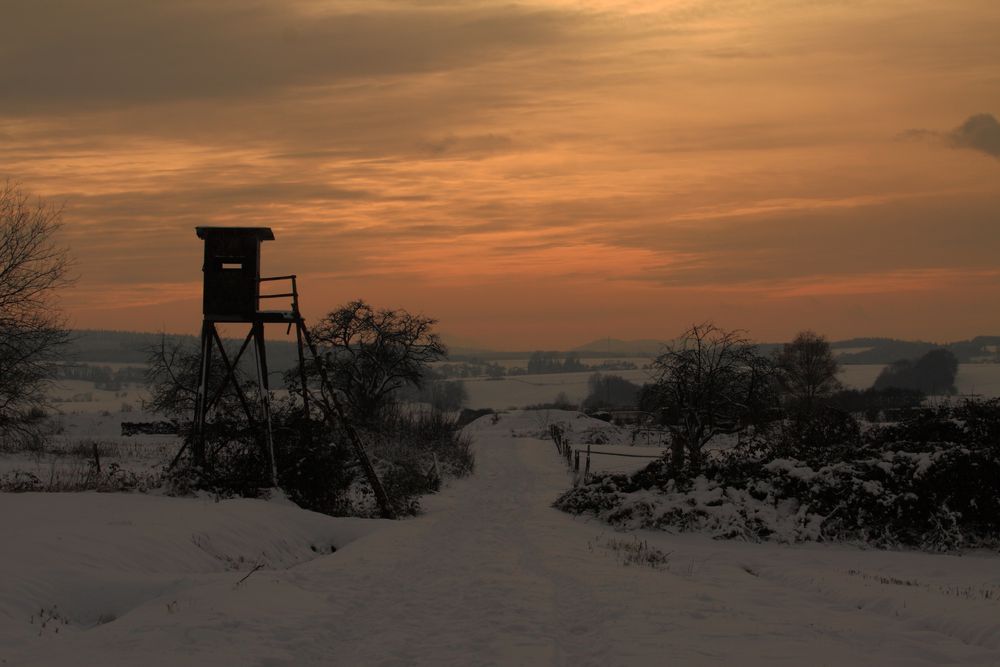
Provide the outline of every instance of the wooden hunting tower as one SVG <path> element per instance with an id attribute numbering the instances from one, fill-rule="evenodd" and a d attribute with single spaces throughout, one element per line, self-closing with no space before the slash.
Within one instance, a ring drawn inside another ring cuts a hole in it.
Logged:
<path id="1" fill-rule="evenodd" d="M 300 372 L 304 367 L 303 345 L 304 325 L 298 307 L 298 296 L 295 275 L 260 278 L 261 242 L 275 239 L 272 229 L 264 227 L 196 227 L 197 236 L 204 241 L 204 256 L 203 319 L 199 385 L 195 413 L 192 452 L 196 466 L 211 467 L 205 444 L 206 425 L 211 412 L 227 389 L 231 388 L 238 397 L 253 433 L 258 438 L 270 470 L 271 482 L 276 485 L 277 473 L 271 423 L 267 358 L 264 331 L 264 323 L 281 323 L 296 327 Z M 252 342 L 260 406 L 255 410 L 238 380 L 237 367 Z M 237 354 L 231 360 L 217 329 L 219 323 L 251 325 Z M 290 290 L 282 293 L 261 294 L 261 284 L 275 281 L 290 282 Z M 219 386 L 211 386 L 212 360 L 214 352 L 219 355 L 224 375 Z M 259 303 L 266 299 L 290 299 L 290 308 L 278 310 L 262 310 Z M 304 409 L 308 415 L 308 399 L 304 374 L 302 380 Z"/>
<path id="2" fill-rule="evenodd" d="M 197 227 L 196 231 L 199 238 L 204 239 L 204 275 L 203 312 L 205 319 L 220 322 L 253 322 L 259 309 L 261 242 L 275 240 L 271 228 L 255 227 Z"/>
<path id="3" fill-rule="evenodd" d="M 324 368 L 318 351 L 299 311 L 296 275 L 260 277 L 261 243 L 275 239 L 272 229 L 264 227 L 196 227 L 197 236 L 204 241 L 204 276 L 200 371 L 192 435 L 190 441 L 193 464 L 204 471 L 210 471 L 219 451 L 206 451 L 206 428 L 211 412 L 229 387 L 238 397 L 250 428 L 268 466 L 271 484 L 277 487 L 278 479 L 271 419 L 264 323 L 284 323 L 287 333 L 295 326 L 303 417 L 300 421 L 300 438 L 303 443 L 311 440 L 310 392 L 303 349 L 308 346 L 321 383 L 318 405 L 331 432 L 341 428 L 345 431 L 371 485 L 384 517 L 391 518 L 394 514 L 390 501 L 365 451 L 358 433 L 350 423 Z M 255 409 L 239 382 L 237 368 L 253 342 L 260 405 Z M 220 324 L 249 324 L 250 328 L 238 352 L 231 359 L 216 328 Z M 291 304 L 286 308 L 261 310 L 261 301 L 278 299 Z M 283 291 L 262 293 L 261 286 L 265 283 L 288 284 L 289 288 Z M 213 368 L 212 357 L 216 352 L 221 360 Z M 221 382 L 211 376 L 213 371 L 222 373 Z M 229 426 L 221 424 L 223 432 Z M 175 464 L 184 449 L 174 459 Z"/>

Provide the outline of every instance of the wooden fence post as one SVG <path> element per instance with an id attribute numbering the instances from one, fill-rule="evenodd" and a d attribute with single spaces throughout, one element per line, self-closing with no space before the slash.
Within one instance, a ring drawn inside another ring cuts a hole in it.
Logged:
<path id="1" fill-rule="evenodd" d="M 550 435 L 556 445 L 557 451 L 560 455 L 564 455 L 564 446 L 561 427 L 557 424 L 550 424 Z"/>

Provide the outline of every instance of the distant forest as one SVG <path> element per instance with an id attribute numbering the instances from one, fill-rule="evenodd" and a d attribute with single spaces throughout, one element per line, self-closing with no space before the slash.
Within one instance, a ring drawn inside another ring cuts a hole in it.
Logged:
<path id="1" fill-rule="evenodd" d="M 870 348 L 863 351 L 842 354 L 837 357 L 840 362 L 846 364 L 889 364 L 904 359 L 916 359 L 937 348 L 944 348 L 953 353 L 960 363 L 1000 362 L 1000 336 L 979 336 L 973 339 L 941 344 L 919 341 L 907 341 L 884 338 L 859 338 L 831 343 L 834 350 L 849 348 Z"/>
<path id="2" fill-rule="evenodd" d="M 960 363 L 1000 362 L 1000 336 L 980 336 L 972 339 L 942 344 L 920 341 L 908 341 L 886 338 L 857 338 L 830 343 L 834 351 L 853 349 L 857 351 L 839 353 L 838 360 L 844 364 L 889 364 L 904 359 L 916 359 L 936 348 L 944 348 L 952 352 Z M 164 334 L 143 332 L 88 330 L 73 331 L 69 358 L 72 362 L 146 364 L 149 349 L 159 344 Z M 656 341 L 629 341 L 606 340 L 593 343 L 568 352 L 545 352 L 546 357 L 554 360 L 654 356 L 658 351 Z M 290 341 L 267 340 L 269 370 L 279 372 L 293 368 L 297 357 L 294 344 Z M 448 356 L 451 361 L 489 360 L 527 358 L 533 355 L 529 352 L 509 352 L 478 350 L 472 355 L 460 349 Z M 165 334 L 168 341 L 181 341 L 196 349 L 199 339 L 194 335 Z M 780 344 L 760 344 L 761 351 L 765 353 L 778 348 Z M 642 342 L 641 346 L 632 343 Z"/>
<path id="3" fill-rule="evenodd" d="M 179 342 L 197 351 L 200 339 L 193 335 L 119 331 L 91 330 L 78 330 L 72 332 L 67 359 L 70 363 L 134 364 L 145 365 L 149 358 L 151 349 L 158 347 L 164 337 L 170 343 Z M 297 360 L 296 346 L 291 342 L 276 340 L 267 340 L 267 358 L 270 372 L 282 372 L 293 368 Z M 242 343 L 242 339 L 231 341 L 237 346 Z"/>

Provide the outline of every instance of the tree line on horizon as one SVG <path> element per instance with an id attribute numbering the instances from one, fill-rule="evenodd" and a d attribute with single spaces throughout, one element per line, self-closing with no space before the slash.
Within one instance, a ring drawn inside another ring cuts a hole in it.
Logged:
<path id="1" fill-rule="evenodd" d="M 864 414 L 873 421 L 886 411 L 898 411 L 920 406 L 927 396 L 954 395 L 959 362 L 948 349 L 936 348 L 914 360 L 900 360 L 883 368 L 872 387 L 863 390 L 844 388 L 837 378 L 841 365 L 830 343 L 823 337 L 810 331 L 801 332 L 794 341 L 768 353 L 739 332 L 726 332 L 710 324 L 693 326 L 647 367 L 657 376 L 653 382 L 642 385 L 612 373 L 594 373 L 588 379 L 588 394 L 579 407 L 590 413 L 605 410 L 640 410 L 652 415 L 659 407 L 665 377 L 686 378 L 697 377 L 709 363 L 723 364 L 730 375 L 723 381 L 722 369 L 712 369 L 712 389 L 719 390 L 737 379 L 746 380 L 746 374 L 756 369 L 760 382 L 740 404 L 767 403 L 789 407 L 790 396 L 800 396 L 799 403 Z M 576 408 L 564 396 L 543 407 Z M 697 391 L 687 388 L 688 395 L 704 392 L 707 388 L 697 387 Z"/>
<path id="2" fill-rule="evenodd" d="M 1000 336 L 978 336 L 971 339 L 938 344 L 930 342 L 868 337 L 829 341 L 841 364 L 890 364 L 904 359 L 915 360 L 933 349 L 942 348 L 952 351 L 959 363 L 1000 362 Z M 66 351 L 66 358 L 73 362 L 145 364 L 146 350 L 165 335 L 168 339 L 198 341 L 194 334 L 84 329 L 71 331 Z M 541 372 L 566 372 L 563 367 L 569 362 L 571 368 L 578 362 L 591 366 L 586 360 L 655 358 L 667 343 L 662 343 L 642 353 L 612 349 L 603 351 L 594 349 L 515 351 L 450 351 L 444 360 L 455 365 L 454 377 L 459 377 L 459 364 L 482 367 L 480 375 L 489 375 L 488 367 L 498 361 L 529 359 L 540 354 L 543 360 Z M 295 343 L 279 340 L 268 340 L 269 354 L 274 356 L 274 366 L 282 371 L 295 365 Z M 767 353 L 780 349 L 783 343 L 758 343 L 759 348 Z M 838 351 L 853 348 L 867 348 L 851 352 Z M 530 372 L 525 365 L 523 372 Z"/>

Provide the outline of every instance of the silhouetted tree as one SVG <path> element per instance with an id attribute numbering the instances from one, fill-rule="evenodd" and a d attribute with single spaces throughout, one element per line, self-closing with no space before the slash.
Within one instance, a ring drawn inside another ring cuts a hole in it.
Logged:
<path id="1" fill-rule="evenodd" d="M 464 382 L 460 380 L 454 380 L 452 381 L 443 381 L 437 382 L 431 385 L 430 397 L 430 403 L 434 409 L 444 412 L 450 412 L 460 410 L 464 404 L 468 401 L 469 395 Z"/>
<path id="2" fill-rule="evenodd" d="M 807 417 L 813 414 L 824 399 L 828 398 L 841 387 L 837 377 L 839 365 L 827 340 L 823 337 L 811 331 L 804 331 L 799 333 L 793 341 L 785 344 L 776 356 L 777 378 L 788 408 L 797 416 Z"/>
<path id="3" fill-rule="evenodd" d="M 405 396 L 405 400 L 412 400 L 428 404 L 435 410 L 443 412 L 459 411 L 468 400 L 468 393 L 465 384 L 462 380 L 447 380 L 436 376 L 432 373 L 426 373 L 423 379 L 424 384 L 422 388 L 412 387 L 400 390 L 400 395 Z"/>
<path id="4" fill-rule="evenodd" d="M 331 383 L 343 394 L 346 405 L 360 424 L 369 426 L 376 422 L 381 412 L 393 402 L 394 393 L 407 385 L 421 387 L 428 364 L 444 357 L 448 351 L 437 334 L 431 331 L 436 320 L 402 310 L 375 310 L 363 300 L 356 300 L 329 313 L 310 331 L 320 354 L 318 362 L 324 365 Z"/>
<path id="5" fill-rule="evenodd" d="M 946 349 L 940 348 L 928 352 L 916 362 L 915 371 L 919 386 L 916 388 L 930 395 L 952 394 L 956 392 L 955 382 L 958 372 L 959 365 L 957 359 L 953 353 Z"/>
<path id="6" fill-rule="evenodd" d="M 659 411 L 671 433 L 673 466 L 679 470 L 686 462 L 694 469 L 700 467 L 703 447 L 717 435 L 737 432 L 758 419 L 768 410 L 774 399 L 773 366 L 771 361 L 758 353 L 755 346 L 740 331 L 724 331 L 711 324 L 694 325 L 652 363 L 656 381 L 644 391 L 645 404 Z"/>
<path id="7" fill-rule="evenodd" d="M 568 352 L 562 364 L 561 371 L 564 372 L 578 372 L 586 370 L 586 366 L 580 359 L 579 354 L 572 352 Z"/>
<path id="8" fill-rule="evenodd" d="M 144 378 L 150 396 L 145 402 L 145 408 L 154 413 L 179 421 L 187 421 L 193 417 L 200 382 L 201 362 L 200 350 L 189 340 L 183 337 L 170 337 L 163 335 L 159 344 L 147 348 L 147 366 Z M 221 388 L 226 375 L 226 368 L 223 360 L 217 355 L 212 357 L 207 379 L 207 395 L 211 400 Z M 220 413 L 231 414 L 240 408 L 237 395 L 231 388 L 219 397 Z M 251 381 L 242 367 L 238 366 L 234 369 L 234 376 L 246 395 L 254 395 L 257 391 L 256 383 Z M 229 357 L 234 359 L 236 350 L 227 345 Z"/>
<path id="9" fill-rule="evenodd" d="M 527 363 L 527 374 L 543 374 L 560 372 L 563 368 L 556 352 L 548 351 L 535 351 L 530 356 Z"/>
<path id="10" fill-rule="evenodd" d="M 67 250 L 58 244 L 54 238 L 61 224 L 61 209 L 33 199 L 18 185 L 8 182 L 0 186 L 0 437 L 17 439 L 36 436 L 42 408 L 47 404 L 45 388 L 54 375 L 54 368 L 68 339 L 68 334 L 61 317 L 52 300 L 53 292 L 70 281 L 68 276 L 69 260 Z"/>
<path id="11" fill-rule="evenodd" d="M 640 387 L 618 375 L 595 373 L 588 378 L 588 395 L 584 400 L 582 406 L 585 410 L 614 407 L 633 407 L 638 406 Z"/>

